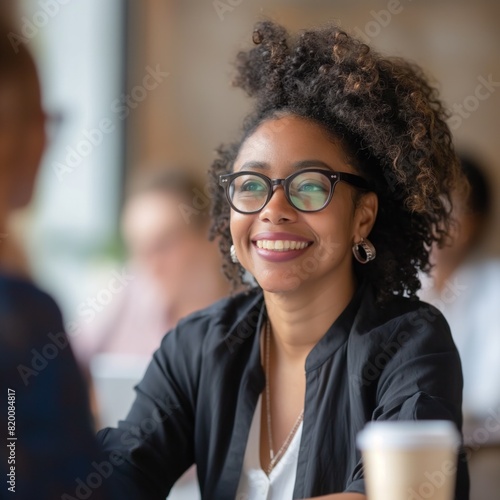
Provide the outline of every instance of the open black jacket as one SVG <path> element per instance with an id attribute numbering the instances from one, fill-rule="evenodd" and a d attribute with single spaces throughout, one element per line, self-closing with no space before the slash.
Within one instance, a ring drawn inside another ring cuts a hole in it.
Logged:
<path id="1" fill-rule="evenodd" d="M 203 500 L 234 500 L 241 472 L 250 427 L 258 397 L 266 385 L 260 357 L 259 333 L 266 314 L 262 293 L 257 291 L 224 300 L 181 321 L 175 329 L 165 336 L 143 379 L 136 388 L 137 397 L 128 415 L 118 428 L 105 429 L 98 435 L 105 458 L 113 458 L 116 464 L 110 479 L 121 483 L 124 499 L 164 500 L 172 485 L 191 464 L 196 463 Z M 364 492 L 363 472 L 355 437 L 369 420 L 448 419 L 462 426 L 461 405 L 462 378 L 460 361 L 447 324 L 442 315 L 430 305 L 397 297 L 383 308 L 376 304 L 372 288 L 363 285 L 357 292 L 348 306 L 310 353 L 306 361 L 306 382 L 305 409 L 294 495 L 298 499 L 339 492 Z M 468 476 L 466 462 L 460 456 L 457 483 L 456 500 L 468 500 Z"/>

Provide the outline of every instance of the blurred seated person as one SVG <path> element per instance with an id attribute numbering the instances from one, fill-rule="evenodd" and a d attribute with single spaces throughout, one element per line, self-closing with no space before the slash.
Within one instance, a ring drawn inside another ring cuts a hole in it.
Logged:
<path id="1" fill-rule="evenodd" d="M 177 168 L 168 168 L 148 175 L 132 183 L 124 206 L 122 220 L 122 231 L 129 258 L 126 271 L 132 278 L 128 284 L 94 320 L 83 326 L 81 334 L 74 337 L 76 347 L 86 363 L 97 354 L 117 354 L 139 356 L 149 360 L 165 333 L 175 326 L 179 319 L 196 310 L 206 307 L 229 293 L 229 285 L 221 271 L 221 260 L 217 242 L 208 241 L 209 199 L 191 173 Z"/>
<path id="2" fill-rule="evenodd" d="M 34 61 L 24 45 L 20 45 L 15 52 L 7 36 L 15 30 L 0 19 L 0 306 L 0 379 L 2 383 L 2 408 L 0 422 L 4 438 L 0 460 L 0 472 L 3 479 L 2 492 L 20 499 L 52 500 L 59 498 L 90 497 L 95 500 L 109 498 L 103 490 L 106 481 L 89 486 L 86 479 L 103 463 L 98 457 L 92 429 L 86 389 L 64 332 L 61 314 L 55 302 L 26 278 L 24 269 L 20 270 L 19 259 L 12 260 L 8 222 L 15 210 L 25 207 L 31 199 L 36 176 L 46 143 L 45 128 L 46 116 L 42 108 L 39 82 Z"/>
<path id="3" fill-rule="evenodd" d="M 500 378 L 500 288 L 500 261 L 487 258 L 480 251 L 484 238 L 492 229 L 490 222 L 492 207 L 492 197 L 488 181 L 481 167 L 472 159 L 461 156 L 461 165 L 471 188 L 467 191 L 455 192 L 453 199 L 453 213 L 456 223 L 448 245 L 441 248 L 434 246 L 431 254 L 433 267 L 430 280 L 424 280 L 420 298 L 435 305 L 442 311 L 448 322 L 461 357 L 464 376 L 463 408 L 466 419 L 482 421 L 491 411 L 500 412 L 500 391 L 498 385 Z"/>

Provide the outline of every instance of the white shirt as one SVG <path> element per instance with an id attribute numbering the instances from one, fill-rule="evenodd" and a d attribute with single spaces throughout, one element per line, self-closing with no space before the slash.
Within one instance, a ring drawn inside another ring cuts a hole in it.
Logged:
<path id="1" fill-rule="evenodd" d="M 269 476 L 261 469 L 260 461 L 261 395 L 257 403 L 250 430 L 244 458 L 243 468 L 235 500 L 291 500 L 293 495 L 303 423 L 301 422 L 289 446 L 279 461 L 272 470 Z"/>

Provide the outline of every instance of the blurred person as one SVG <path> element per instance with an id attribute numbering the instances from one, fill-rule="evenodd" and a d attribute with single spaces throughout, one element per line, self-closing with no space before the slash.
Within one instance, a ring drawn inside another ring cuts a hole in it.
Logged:
<path id="1" fill-rule="evenodd" d="M 212 236 L 219 236 L 226 274 L 237 288 L 248 271 L 256 281 L 246 290 L 182 320 L 162 341 L 136 391 L 136 399 L 125 419 L 98 434 L 104 451 L 118 450 L 126 459 L 113 476 L 130 498 L 164 499 L 172 485 L 188 466 L 196 462 L 202 498 L 206 500 L 320 498 L 324 500 L 366 500 L 363 466 L 355 435 L 370 421 L 449 419 L 461 430 L 462 376 L 459 357 L 446 322 L 439 310 L 415 298 L 420 285 L 418 270 L 429 265 L 429 243 L 444 241 L 450 225 L 448 203 L 453 189 L 463 181 L 446 121 L 446 111 L 419 68 L 400 59 L 384 57 L 334 25 L 291 35 L 281 26 L 270 21 L 258 23 L 253 33 L 254 48 L 238 53 L 236 82 L 255 102 L 237 142 L 221 148 L 210 173 L 214 192 Z M 455 500 L 468 500 L 468 466 L 462 458 L 458 463 Z"/>
<path id="2" fill-rule="evenodd" d="M 88 486 L 87 479 L 101 464 L 93 434 L 86 387 L 77 366 L 64 331 L 61 314 L 53 299 L 30 282 L 12 259 L 12 251 L 6 251 L 5 241 L 9 239 L 8 220 L 16 210 L 26 206 L 31 200 L 36 177 L 46 142 L 45 129 L 47 117 L 42 108 L 39 81 L 34 61 L 24 45 L 13 48 L 8 38 L 14 31 L 3 18 L 0 22 L 0 233 L 4 240 L 0 245 L 0 380 L 2 384 L 2 409 L 0 413 L 0 426 L 4 434 L 0 468 L 2 479 L 2 498 L 12 493 L 15 498 L 49 500 L 64 498 L 70 499 L 92 494 L 93 499 L 111 498 L 105 495 L 102 474 L 99 485 Z"/>
<path id="3" fill-rule="evenodd" d="M 230 288 L 221 270 L 221 260 L 216 243 L 208 240 L 209 216 L 209 198 L 188 170 L 171 167 L 139 177 L 132 183 L 124 206 L 122 218 L 122 232 L 129 258 L 126 268 L 130 281 L 99 314 L 93 315 L 88 310 L 89 321 L 88 326 L 83 325 L 82 334 L 75 337 L 76 347 L 85 361 L 89 363 L 93 356 L 104 353 L 123 354 L 149 358 L 158 347 L 165 333 L 176 325 L 179 319 L 196 310 L 206 307 L 229 293 Z"/>
<path id="4" fill-rule="evenodd" d="M 461 156 L 461 167 L 468 180 L 469 190 L 455 190 L 452 197 L 453 207 L 452 215 L 455 221 L 448 243 L 444 247 L 433 246 L 431 255 L 432 269 L 430 276 L 424 278 L 420 298 L 439 308 L 449 322 L 452 334 L 460 354 L 464 378 L 463 406 L 465 426 L 464 430 L 465 440 L 469 450 L 469 464 L 472 500 L 497 500 L 500 489 L 500 392 L 498 385 L 500 378 L 500 260 L 486 257 L 482 249 L 485 237 L 493 230 L 492 219 L 493 198 L 489 181 L 482 165 L 471 156 Z"/>
<path id="5" fill-rule="evenodd" d="M 482 244 L 489 231 L 493 229 L 491 222 L 492 214 L 492 196 L 490 184 L 481 165 L 473 157 L 461 156 L 461 166 L 469 184 L 469 190 L 455 190 L 452 200 L 454 224 L 448 243 L 444 247 L 433 246 L 431 257 L 432 269 L 430 279 L 425 280 L 419 298 L 438 307 L 443 313 L 450 325 L 451 331 L 461 357 L 464 379 L 463 409 L 466 419 L 481 422 L 492 411 L 500 411 L 500 391 L 497 384 L 500 379 L 500 309 L 500 261 L 484 257 L 481 251 Z"/>
<path id="6" fill-rule="evenodd" d="M 210 197 L 191 171 L 177 167 L 166 167 L 160 170 L 137 176 L 130 184 L 122 213 L 122 232 L 129 259 L 125 267 L 129 282 L 113 298 L 113 302 L 97 312 L 87 309 L 88 324 L 83 323 L 79 335 L 73 337 L 75 349 L 85 368 L 89 370 L 89 382 L 92 387 L 91 395 L 97 427 L 116 424 L 116 420 L 124 417 L 133 399 L 133 387 L 140 379 L 154 351 L 158 348 L 163 337 L 180 319 L 197 310 L 206 307 L 229 294 L 230 287 L 221 270 L 222 262 L 217 243 L 208 239 Z M 173 494 L 181 495 L 183 489 L 195 489 L 193 469 L 182 478 Z M 195 492 L 190 494 L 190 498 L 197 498 Z"/>

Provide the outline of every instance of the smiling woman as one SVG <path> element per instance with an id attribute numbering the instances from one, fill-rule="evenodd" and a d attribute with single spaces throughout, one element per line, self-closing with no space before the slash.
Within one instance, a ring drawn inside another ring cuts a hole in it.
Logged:
<path id="1" fill-rule="evenodd" d="M 128 497 L 163 499 L 181 473 L 195 461 L 203 499 L 273 500 L 315 498 L 338 500 L 365 500 L 364 472 L 355 437 L 369 420 L 451 419 L 460 430 L 462 378 L 460 361 L 444 318 L 436 309 L 414 298 L 420 284 L 416 273 L 429 267 L 429 247 L 444 242 L 451 222 L 449 212 L 450 189 L 461 182 L 443 107 L 419 69 L 401 60 L 382 57 L 334 26 L 305 32 L 294 38 L 273 22 L 258 23 L 252 37 L 256 47 L 238 55 L 236 84 L 255 99 L 254 112 L 245 120 L 241 140 L 221 149 L 211 171 L 214 196 L 212 236 L 219 238 L 226 274 L 237 288 L 248 271 L 256 281 L 249 289 L 181 321 L 162 343 L 137 391 L 137 399 L 125 421 L 100 435 L 105 451 L 119 450 L 126 459 L 115 475 L 124 481 Z M 468 500 L 467 463 L 459 460 L 455 500 Z M 132 443 L 127 436 L 152 414 L 159 414 L 162 423 L 152 432 L 138 432 Z"/>

